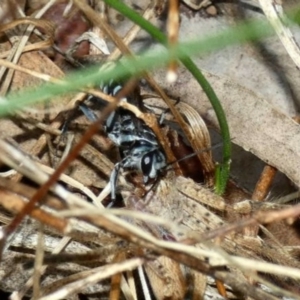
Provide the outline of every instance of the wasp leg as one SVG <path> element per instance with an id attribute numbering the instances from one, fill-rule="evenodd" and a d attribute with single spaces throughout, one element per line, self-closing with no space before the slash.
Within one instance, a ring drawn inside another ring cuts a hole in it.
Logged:
<path id="1" fill-rule="evenodd" d="M 98 119 L 97 116 L 92 109 L 89 108 L 86 104 L 82 103 L 79 106 L 79 108 L 83 113 L 89 121 L 94 122 Z"/>
<path id="2" fill-rule="evenodd" d="M 97 120 L 97 116 L 86 104 L 82 103 L 79 106 L 79 108 L 84 114 L 89 121 L 93 122 Z M 61 131 L 61 135 L 64 136 L 67 132 L 70 124 L 72 120 L 77 112 L 77 109 L 73 110 L 72 111 L 63 123 Z"/>
<path id="3" fill-rule="evenodd" d="M 116 164 L 115 165 L 112 172 L 110 176 L 110 180 L 109 181 L 111 188 L 111 200 L 112 200 L 107 207 L 108 208 L 112 207 L 115 202 L 116 198 L 116 191 L 117 181 L 119 173 L 120 170 L 122 166 L 122 162 L 120 162 Z"/>
<path id="4" fill-rule="evenodd" d="M 170 112 L 170 108 L 166 108 L 165 111 L 162 112 L 159 118 L 159 122 L 158 120 L 159 125 L 162 125 L 164 121 L 166 114 Z M 179 97 L 174 104 L 175 107 L 180 101 L 181 101 Z"/>

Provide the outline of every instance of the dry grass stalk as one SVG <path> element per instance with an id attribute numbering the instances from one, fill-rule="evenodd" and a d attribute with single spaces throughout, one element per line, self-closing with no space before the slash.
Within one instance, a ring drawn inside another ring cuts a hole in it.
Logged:
<path id="1" fill-rule="evenodd" d="M 256 299 L 280 299 L 252 284 L 251 280 L 263 283 L 279 295 L 291 296 L 290 292 L 286 289 L 277 288 L 256 273 L 263 272 L 278 276 L 277 280 L 283 282 L 292 282 L 292 288 L 299 286 L 299 264 L 284 246 L 280 245 L 276 248 L 271 244 L 266 243 L 258 236 L 249 237 L 241 235 L 240 230 L 246 226 L 263 224 L 285 219 L 293 219 L 300 214 L 299 206 L 271 212 L 258 211 L 261 207 L 250 201 L 230 207 L 223 198 L 215 195 L 209 190 L 184 177 L 176 177 L 171 171 L 143 200 L 138 189 L 130 189 L 122 194 L 126 204 L 125 210 L 106 210 L 98 203 L 99 207 L 95 207 L 55 182 L 61 175 L 61 180 L 79 189 L 87 196 L 95 201 L 95 195 L 88 189 L 62 174 L 62 169 L 55 173 L 51 183 L 47 174 L 54 172 L 50 168 L 36 163 L 20 151 L 1 141 L 1 160 L 11 167 L 43 187 L 43 202 L 25 213 L 24 208 L 38 191 L 22 184 L 12 185 L 10 181 L 0 181 L 2 198 L 1 205 L 10 212 L 28 214 L 45 224 L 45 245 L 42 241 L 42 233 L 38 247 L 30 241 L 26 242 L 24 238 L 32 234 L 25 231 L 35 230 L 36 222 L 25 226 L 23 222 L 20 226 L 21 233 L 14 235 L 8 245 L 12 246 L 4 254 L 1 278 L 18 275 L 9 268 L 12 264 L 24 267 L 16 271 L 29 278 L 29 273 L 24 269 L 34 260 L 29 250 L 37 250 L 34 270 L 36 275 L 30 278 L 25 285 L 20 278 L 16 277 L 14 289 L 20 289 L 11 298 L 20 299 L 34 285 L 34 297 L 38 299 L 59 299 L 79 292 L 106 291 L 110 289 L 110 299 L 118 298 L 121 292 L 128 295 L 128 299 L 137 299 L 137 290 L 131 270 L 138 268 L 141 277 L 144 268 L 157 298 L 182 299 L 188 288 L 188 277 L 191 277 L 194 288 L 192 292 L 193 300 L 202 297 L 207 287 L 207 274 L 227 284 L 234 290 Z M 75 1 L 91 20 L 110 36 L 124 53 L 130 53 L 121 40 L 105 23 L 96 17 L 93 11 L 82 1 Z M 195 135 L 174 106 L 170 104 L 171 110 L 194 148 L 203 146 L 194 144 Z M 136 116 L 143 118 L 166 144 L 153 116 L 143 114 L 133 106 Z M 168 104 L 170 101 L 164 92 L 150 76 L 146 77 Z M 235 214 L 238 220 L 232 224 L 227 223 L 227 214 Z M 247 219 L 239 220 L 240 211 L 253 214 Z M 106 278 L 111 278 L 111 285 L 97 282 Z M 45 196 L 50 185 L 55 196 Z M 13 70 L 17 68 L 28 73 L 28 69 L 20 68 L 14 64 L 10 64 Z M 38 144 L 32 154 L 45 145 L 45 141 Z M 45 255 L 42 263 L 42 253 L 50 250 L 53 255 Z M 210 156 L 207 170 L 213 170 Z M 45 281 L 40 282 L 40 276 L 45 272 Z M 32 71 L 29 75 L 46 77 Z M 70 243 L 64 254 L 57 254 L 65 248 Z M 193 119 L 193 113 L 189 112 L 187 119 Z M 56 120 L 54 128 L 58 128 L 60 122 Z M 12 219 L 2 217 L 7 224 Z M 87 142 L 82 141 L 77 150 Z M 127 271 L 127 278 L 120 274 Z M 101 92 L 94 94 L 103 98 Z M 71 275 L 63 276 L 67 270 Z M 107 168 L 111 167 L 112 163 L 107 163 Z M 144 289 L 147 295 L 147 282 Z M 61 270 L 54 265 L 63 266 Z M 67 260 L 70 264 L 62 264 Z M 96 265 L 90 266 L 91 261 Z"/>
<path id="2" fill-rule="evenodd" d="M 249 239 L 233 232 L 229 235 L 223 236 L 218 242 L 218 246 L 211 244 L 201 243 L 209 237 L 209 232 L 222 226 L 227 226 L 223 220 L 203 206 L 202 202 L 210 204 L 221 212 L 232 212 L 232 208 L 226 206 L 223 199 L 202 188 L 203 193 L 193 181 L 182 178 L 173 179 L 171 175 L 170 179 L 162 180 L 156 193 L 149 193 L 147 202 L 134 198 L 130 192 L 127 207 L 137 212 L 131 215 L 123 211 L 110 210 L 105 212 L 96 211 L 94 207 L 76 199 L 76 203 L 92 208 L 87 211 L 82 208 L 77 211 L 73 209 L 63 214 L 71 216 L 79 216 L 85 220 L 94 224 L 105 228 L 139 245 L 142 249 L 146 247 L 156 252 L 170 256 L 177 261 L 208 273 L 211 264 L 214 266 L 219 265 L 230 264 L 233 272 L 235 268 L 242 270 L 252 268 L 258 271 L 262 270 L 284 275 L 297 276 L 298 269 L 277 266 L 262 262 L 261 265 L 256 261 L 239 258 L 234 255 L 258 258 L 268 258 L 280 263 L 297 267 L 297 263 L 291 259 L 286 251 L 269 248 L 261 243 L 260 239 L 256 238 Z M 133 225 L 112 217 L 115 213 L 127 215 L 126 219 L 136 220 Z M 173 281 L 173 276 L 164 274 L 158 276 L 169 280 L 170 287 L 165 291 L 166 295 L 173 285 L 180 286 Z M 149 260 L 147 270 L 154 270 L 154 274 L 161 274 L 153 263 Z M 223 251 L 219 252 L 219 246 L 227 250 L 230 255 L 223 256 Z M 99 219 L 95 213 L 114 222 L 105 223 L 103 219 Z M 144 212 L 162 216 L 162 218 L 146 216 Z M 202 246 L 193 247 L 188 245 L 200 242 Z M 260 219 L 266 220 L 266 214 L 260 213 Z M 152 276 L 152 281 L 158 281 L 157 275 Z M 205 268 L 205 256 L 210 260 Z M 171 241 L 161 241 L 162 236 Z M 138 248 L 131 248 L 134 254 Z M 171 269 L 178 265 L 171 263 Z M 189 190 L 192 197 L 186 195 Z M 164 265 L 164 272 L 169 268 Z M 181 274 L 181 271 L 176 271 L 175 274 Z M 74 207 L 71 201 L 69 207 Z M 260 292 L 255 289 L 254 294 Z M 171 242 L 174 239 L 178 242 Z M 180 291 L 178 295 L 183 295 Z M 150 236 L 154 234 L 155 238 Z M 69 204 L 68 197 L 66 200 Z"/>

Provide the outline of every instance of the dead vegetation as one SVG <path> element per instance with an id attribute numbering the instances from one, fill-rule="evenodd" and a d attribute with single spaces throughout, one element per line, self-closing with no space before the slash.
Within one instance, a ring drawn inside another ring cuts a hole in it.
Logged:
<path id="1" fill-rule="evenodd" d="M 171 61 L 165 69 L 142 73 L 148 84 L 139 84 L 136 78 L 128 81 L 117 98 L 106 95 L 91 85 L 18 110 L 0 120 L 0 158 L 1 164 L 0 182 L 1 262 L 0 266 L 1 290 L 10 294 L 11 299 L 83 299 L 222 299 L 300 299 L 299 288 L 300 275 L 298 223 L 300 204 L 289 204 L 298 194 L 268 202 L 267 198 L 278 169 L 298 188 L 300 182 L 299 159 L 299 126 L 289 111 L 282 112 L 274 104 L 228 78 L 203 71 L 220 99 L 227 118 L 233 142 L 252 153 L 266 163 L 251 194 L 239 187 L 239 180 L 228 183 L 225 194 L 221 196 L 214 193 L 216 163 L 213 159 L 211 139 L 207 126 L 219 127 L 210 103 L 196 80 L 176 61 Z M 140 41 L 149 42 L 138 26 L 127 21 L 123 15 L 109 8 L 101 1 L 3 1 L 0 13 L 1 49 L 0 53 L 1 101 L 14 92 L 21 94 L 28 88 L 37 88 L 45 82 L 63 86 L 65 74 L 83 65 L 98 64 L 103 65 L 105 61 L 116 61 L 123 55 L 132 55 L 145 47 L 139 45 Z M 103 121 L 119 104 L 131 111 L 152 128 L 164 149 L 170 162 L 196 151 L 198 155 L 172 165 L 153 185 L 144 186 L 138 174 L 122 174 L 118 183 L 121 204 L 111 209 L 104 208 L 110 200 L 110 186 L 107 181 L 118 158 L 117 150 L 99 128 Z M 129 3 L 140 15 L 161 27 L 167 25 L 170 47 L 177 47 L 179 17 L 193 23 L 193 18 L 218 18 L 214 13 L 227 14 L 222 4 L 208 1 L 181 1 L 178 12 L 176 1 L 169 0 L 169 6 L 163 1 L 141 1 L 137 4 Z M 260 6 L 274 27 L 286 49 L 286 60 L 299 67 L 299 49 L 290 28 L 283 22 L 273 22 L 284 19 L 280 4 L 269 1 L 243 1 L 247 8 Z M 73 109 L 91 93 L 110 102 L 101 112 L 99 120 L 91 125 Z M 146 103 L 159 113 L 169 106 L 165 127 L 159 127 L 154 113 L 145 113 L 129 103 L 117 103 L 123 97 L 138 86 Z M 68 136 L 61 137 L 63 123 L 70 115 L 72 120 Z M 183 101 L 174 105 L 178 97 Z"/>

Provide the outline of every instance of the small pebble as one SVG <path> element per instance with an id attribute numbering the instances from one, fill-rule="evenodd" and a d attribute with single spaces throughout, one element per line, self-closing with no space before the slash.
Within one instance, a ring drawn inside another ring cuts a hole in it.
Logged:
<path id="1" fill-rule="evenodd" d="M 205 9 L 207 14 L 211 16 L 216 16 L 217 14 L 217 8 L 213 5 L 211 5 L 206 8 Z"/>

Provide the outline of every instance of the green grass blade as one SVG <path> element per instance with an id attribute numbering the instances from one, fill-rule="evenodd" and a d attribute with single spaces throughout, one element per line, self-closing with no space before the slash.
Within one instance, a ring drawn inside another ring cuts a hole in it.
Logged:
<path id="1" fill-rule="evenodd" d="M 237 26 L 205 38 L 181 43 L 170 50 L 152 52 L 144 54 L 137 58 L 126 58 L 122 59 L 122 64 L 118 63 L 116 68 L 99 72 L 98 68 L 87 68 L 68 76 L 63 84 L 60 85 L 46 84 L 33 90 L 22 91 L 22 93 L 10 95 L 7 100 L 0 98 L 0 116 L 6 115 L 14 111 L 41 101 L 45 101 L 58 95 L 77 90 L 88 85 L 123 77 L 130 75 L 139 73 L 146 70 L 151 70 L 160 66 L 166 65 L 170 60 L 177 59 L 182 59 L 184 63 L 198 80 L 203 83 L 202 88 L 205 90 L 210 89 L 210 84 L 206 85 L 202 78 L 200 81 L 201 73 L 191 60 L 190 56 L 198 54 L 203 54 L 232 45 L 269 36 L 274 32 L 267 22 L 254 20 L 256 21 L 244 23 Z M 227 176 L 229 168 L 230 147 L 229 142 L 229 131 L 227 136 L 224 121 L 219 117 L 220 126 L 223 131 L 224 147 L 223 154 L 224 160 L 229 163 L 223 167 L 228 169 L 221 172 Z M 153 36 L 157 34 L 157 39 L 165 43 L 165 36 L 153 26 L 134 12 L 130 12 L 138 16 L 143 26 L 148 26 L 148 32 L 152 31 Z M 218 193 L 222 192 L 226 178 L 224 178 L 223 183 L 218 185 L 219 187 Z M 212 101 L 212 105 L 218 105 L 219 102 Z M 220 112 L 220 108 L 216 107 L 216 112 Z M 119 5 L 120 1 L 112 1 Z M 297 10 L 294 15 L 299 17 Z M 208 94 L 213 95 L 209 90 Z M 294 22 L 298 19 L 294 17 Z"/>
<path id="2" fill-rule="evenodd" d="M 172 49 L 172 55 L 168 50 L 164 51 L 157 51 L 150 53 L 146 53 L 134 59 L 130 58 L 124 58 L 115 68 L 99 72 L 98 67 L 92 67 L 84 69 L 69 75 L 65 79 L 64 84 L 59 85 L 49 84 L 45 84 L 32 90 L 22 91 L 22 93 L 15 93 L 8 96 L 8 102 L 0 98 L 0 117 L 6 114 L 38 102 L 72 91 L 76 91 L 81 88 L 85 87 L 89 84 L 95 84 L 100 82 L 123 77 L 127 75 L 135 74 L 147 70 L 151 70 L 165 65 L 174 58 L 185 59 L 197 54 L 201 54 L 219 49 L 234 44 L 235 44 L 268 36 L 273 32 L 265 22 L 242 24 L 237 28 L 233 28 L 203 39 L 185 42 L 182 43 Z"/>

